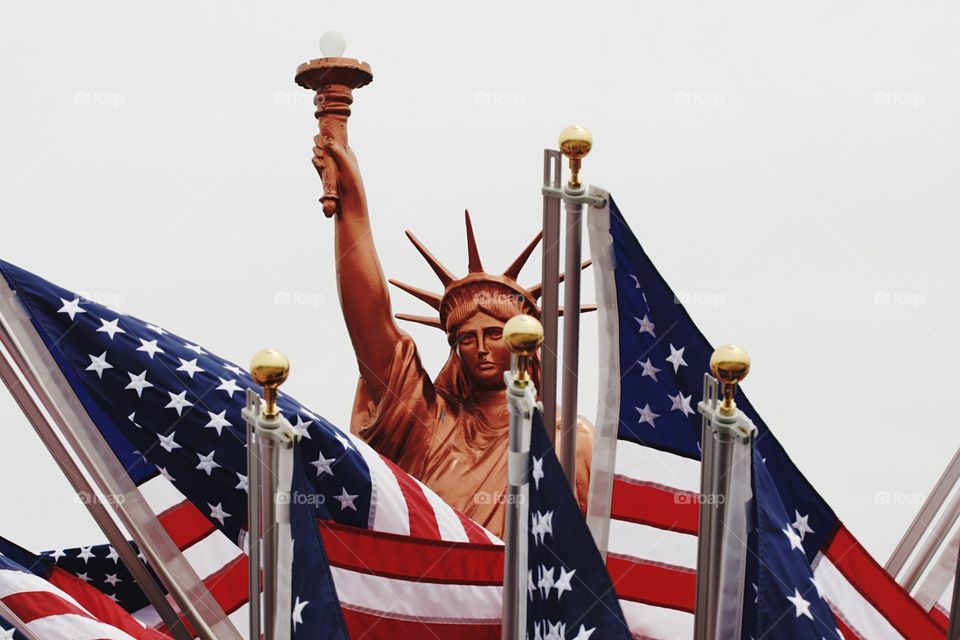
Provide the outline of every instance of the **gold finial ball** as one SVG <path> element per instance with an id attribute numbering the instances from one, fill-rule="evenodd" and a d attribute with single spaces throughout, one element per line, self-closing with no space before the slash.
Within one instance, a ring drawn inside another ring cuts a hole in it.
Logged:
<path id="1" fill-rule="evenodd" d="M 746 351 L 740 347 L 732 344 L 719 347 L 713 353 L 710 360 L 710 367 L 713 374 L 721 383 L 738 383 L 746 377 L 750 369 L 750 358 Z"/>
<path id="2" fill-rule="evenodd" d="M 593 141 L 591 133 L 585 128 L 579 125 L 572 125 L 567 127 L 560 133 L 559 140 L 559 145 L 561 153 L 568 158 L 579 159 L 587 155 L 591 150 Z"/>
<path id="3" fill-rule="evenodd" d="M 272 348 L 268 348 L 258 352 L 253 358 L 250 365 L 250 372 L 253 379 L 262 387 L 276 387 L 283 383 L 289 375 L 290 364 L 286 356 L 278 350 Z"/>
<path id="4" fill-rule="evenodd" d="M 529 315 L 521 314 L 513 317 L 505 323 L 503 330 L 503 339 L 514 354 L 528 356 L 533 355 L 544 339 L 543 325 L 535 318 Z"/>

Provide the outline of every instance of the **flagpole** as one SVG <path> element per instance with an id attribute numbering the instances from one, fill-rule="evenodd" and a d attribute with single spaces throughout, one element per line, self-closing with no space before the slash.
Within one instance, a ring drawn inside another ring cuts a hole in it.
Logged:
<path id="1" fill-rule="evenodd" d="M 912 562 L 907 566 L 898 582 L 909 592 L 913 592 L 923 573 L 927 568 L 942 545 L 953 526 L 960 517 L 960 493 L 957 493 L 946 506 L 937 521 L 929 531 Z"/>
<path id="2" fill-rule="evenodd" d="M 0 342 L 5 347 L 0 353 L 0 376 L 13 397 L 77 495 L 117 553 L 120 559 L 176 640 L 192 640 L 191 636 L 180 622 L 179 617 L 164 595 L 162 590 L 130 545 L 125 535 L 110 516 L 91 486 L 70 455 L 65 446 L 55 434 L 53 427 L 35 399 L 17 375 L 8 342 L 9 337 L 5 329 L 0 334 Z"/>
<path id="3" fill-rule="evenodd" d="M 557 194 L 561 192 L 561 155 L 557 150 L 544 149 L 543 202 L 542 277 L 541 319 L 544 329 L 544 341 L 541 351 L 540 396 L 544 406 L 544 420 L 551 443 L 555 441 L 556 436 L 558 324 L 559 308 L 559 256 L 561 216 L 560 211 L 560 199 Z"/>
<path id="4" fill-rule="evenodd" d="M 13 358 L 21 374 L 53 421 L 82 466 L 90 475 L 99 491 L 106 497 L 120 521 L 134 539 L 165 587 L 202 640 L 240 640 L 240 634 L 151 510 L 143 495 L 126 472 L 83 405 L 73 392 L 69 382 L 31 323 L 29 315 L 16 298 L 16 293 L 0 280 L 0 339 Z"/>
<path id="5" fill-rule="evenodd" d="M 576 454 L 578 411 L 579 326 L 580 316 L 580 290 L 581 274 L 583 197 L 586 193 L 585 186 L 578 181 L 582 158 L 588 154 L 592 147 L 592 134 L 581 126 L 573 125 L 561 131 L 559 144 L 561 153 L 570 160 L 571 176 L 563 190 L 563 197 L 566 213 L 566 247 L 564 297 L 564 316 L 560 462 L 571 487 L 576 488 Z"/>
<path id="6" fill-rule="evenodd" d="M 296 432 L 280 412 L 276 403 L 279 387 L 288 377 L 290 368 L 288 359 L 276 349 L 264 349 L 255 355 L 250 366 L 251 378 L 263 388 L 263 403 L 248 400 L 247 406 L 242 412 L 249 429 L 255 428 L 256 454 L 248 453 L 248 461 L 252 460 L 259 482 L 257 486 L 247 484 L 250 494 L 259 492 L 259 512 L 251 512 L 248 516 L 250 523 L 259 518 L 262 522 L 262 546 L 261 558 L 263 573 L 263 630 L 265 640 L 289 640 L 291 627 L 290 530 L 289 509 L 293 459 L 293 445 L 297 437 Z M 252 627 L 253 617 L 251 613 L 251 638 L 259 637 L 259 628 Z M 254 584 L 254 572 L 257 568 L 251 563 L 249 583 Z"/>
<path id="7" fill-rule="evenodd" d="M 503 338 L 513 354 L 511 371 L 505 372 L 506 394 L 510 417 L 509 427 L 508 479 L 505 525 L 504 583 L 502 602 L 502 640 L 521 640 L 526 637 L 526 619 L 527 533 L 530 431 L 533 413 L 536 409 L 536 389 L 529 373 L 531 361 L 544 339 L 544 328 L 534 317 L 518 314 L 504 325 Z"/>
<path id="8" fill-rule="evenodd" d="M 260 576 L 261 560 L 260 547 L 261 541 L 260 476 L 261 464 L 258 441 L 256 435 L 256 420 L 252 418 L 260 414 L 260 399 L 254 390 L 247 388 L 246 393 L 246 405 L 242 415 L 245 419 L 247 434 L 247 507 L 248 595 L 249 630 L 248 639 L 259 639 L 261 632 L 261 587 Z"/>
<path id="9" fill-rule="evenodd" d="M 738 385 L 749 372 L 750 362 L 746 352 L 738 347 L 731 345 L 715 350 L 710 363 L 715 379 L 705 374 L 703 399 L 697 407 L 703 416 L 700 495 L 694 640 L 723 640 L 740 637 L 745 573 L 747 525 L 746 505 L 751 493 L 749 463 L 752 449 L 753 425 L 737 409 L 734 400 Z M 717 393 L 717 380 L 721 386 L 719 399 Z"/>
<path id="10" fill-rule="evenodd" d="M 917 548 L 926 531 L 929 527 L 960 479 L 960 449 L 958 449 L 950 462 L 944 470 L 933 489 L 914 518 L 909 527 L 888 560 L 885 566 L 886 572 L 896 579 L 903 570 L 909 558 Z M 899 580 L 901 585 L 905 584 L 904 580 Z"/>

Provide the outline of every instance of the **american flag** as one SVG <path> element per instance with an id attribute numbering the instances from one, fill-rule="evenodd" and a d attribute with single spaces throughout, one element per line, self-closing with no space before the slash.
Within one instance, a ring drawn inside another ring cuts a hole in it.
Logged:
<path id="1" fill-rule="evenodd" d="M 247 635 L 247 559 L 243 550 L 247 485 L 244 424 L 241 416 L 246 388 L 259 389 L 244 370 L 195 343 L 151 323 L 114 311 L 0 260 L 0 270 L 10 291 L 0 291 L 4 319 L 21 341 L 40 340 L 51 356 L 37 364 L 58 369 L 160 522 L 238 630 Z M 500 541 L 352 435 L 343 431 L 281 392 L 277 406 L 301 436 L 300 451 L 315 500 L 328 514 L 319 527 L 349 633 L 370 639 L 420 636 L 463 639 L 499 637 L 503 560 Z M 161 620 L 149 605 L 136 613 L 141 620 L 160 627 Z M 26 316 L 9 306 L 14 293 Z M 310 604 L 300 613 L 310 616 Z"/>
<path id="2" fill-rule="evenodd" d="M 601 360 L 613 368 L 598 400 L 610 411 L 598 417 L 597 430 L 616 434 L 613 488 L 610 506 L 608 566 L 629 624 L 635 634 L 651 638 L 691 638 L 695 596 L 701 421 L 696 412 L 712 348 L 645 253 L 612 200 L 608 210 L 591 212 L 588 221 L 600 306 Z M 802 553 L 815 578 L 815 585 L 792 574 L 776 576 L 808 601 L 826 600 L 836 624 L 846 638 L 944 638 L 945 626 L 931 617 L 875 562 L 796 467 L 744 395 L 739 392 L 737 403 L 758 428 L 755 451 L 769 473 L 783 509 L 777 527 L 794 554 Z M 790 637 L 798 618 L 793 614 L 781 617 L 771 637 Z M 747 586 L 747 593 L 772 585 L 769 581 Z M 753 598 L 748 598 L 746 615 L 754 616 Z M 595 460 L 593 475 L 605 473 Z M 787 611 L 791 601 L 783 600 L 780 610 Z M 756 554 L 756 539 L 751 539 L 751 550 Z"/>
<path id="3" fill-rule="evenodd" d="M 544 427 L 541 414 L 535 410 L 533 419 L 530 448 L 527 607 L 527 637 L 532 640 L 614 640 L 631 638 L 618 600 L 600 554 L 588 529 Z"/>
<path id="4" fill-rule="evenodd" d="M 0 601 L 21 620 L 32 634 L 45 640 L 73 640 L 77 638 L 88 638 L 154 640 L 168 640 L 168 636 L 142 624 L 110 598 L 77 576 L 57 567 L 47 558 L 35 555 L 4 539 L 0 539 Z M 0 639 L 23 639 L 23 635 L 4 619 L 0 625 Z"/>

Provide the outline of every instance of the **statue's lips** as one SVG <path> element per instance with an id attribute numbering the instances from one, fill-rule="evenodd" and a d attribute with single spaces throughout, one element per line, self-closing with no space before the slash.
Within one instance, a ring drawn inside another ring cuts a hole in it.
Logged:
<path id="1" fill-rule="evenodd" d="M 491 362 L 482 362 L 477 365 L 477 369 L 481 371 L 487 371 L 495 369 L 496 367 L 495 363 Z"/>

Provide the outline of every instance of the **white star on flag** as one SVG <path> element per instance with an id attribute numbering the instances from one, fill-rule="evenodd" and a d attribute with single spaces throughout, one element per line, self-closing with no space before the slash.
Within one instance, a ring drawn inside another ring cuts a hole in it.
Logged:
<path id="1" fill-rule="evenodd" d="M 192 380 L 195 373 L 206 371 L 197 365 L 197 358 L 188 361 L 178 357 L 181 364 L 176 370 L 179 371 L 184 371 Z"/>
<path id="2" fill-rule="evenodd" d="M 543 458 L 538 458 L 535 456 L 533 456 L 533 465 L 532 476 L 534 480 L 536 489 L 539 490 L 539 481 L 544 477 L 543 462 Z"/>
<path id="3" fill-rule="evenodd" d="M 130 378 L 130 382 L 124 389 L 134 389 L 137 393 L 138 397 L 142 397 L 142 393 L 143 389 L 155 386 L 146 380 L 147 371 L 145 369 L 141 374 L 137 375 L 128 372 Z"/>
<path id="4" fill-rule="evenodd" d="M 333 497 L 340 503 L 340 509 L 342 511 L 348 508 L 355 511 L 357 510 L 354 504 L 354 501 L 359 495 L 353 495 L 348 493 L 345 487 L 344 487 L 341 494 Z"/>
<path id="5" fill-rule="evenodd" d="M 782 531 L 787 537 L 790 543 L 791 550 L 799 550 L 803 552 L 802 538 L 793 530 L 789 523 Z"/>
<path id="6" fill-rule="evenodd" d="M 136 349 L 138 351 L 142 351 L 148 354 L 151 361 L 156 353 L 165 353 L 165 351 L 157 345 L 157 340 L 148 341 L 140 338 L 141 346 Z"/>
<path id="7" fill-rule="evenodd" d="M 685 350 L 685 346 L 678 350 L 671 343 L 669 346 L 671 354 L 666 360 L 674 365 L 675 373 L 678 372 L 680 366 L 688 366 L 683 357 L 683 354 Z"/>
<path id="8" fill-rule="evenodd" d="M 303 624 L 302 614 L 303 610 L 309 603 L 309 601 L 305 601 L 301 602 L 299 596 L 297 596 L 293 609 L 292 616 L 294 631 L 296 630 L 296 624 Z"/>
<path id="9" fill-rule="evenodd" d="M 172 452 L 173 449 L 182 447 L 174 440 L 175 431 L 171 431 L 170 435 L 158 434 L 159 442 L 160 446 L 168 452 Z"/>
<path id="10" fill-rule="evenodd" d="M 237 381 L 234 379 L 226 380 L 219 377 L 220 383 L 216 390 L 222 390 L 226 392 L 231 399 L 234 392 L 240 392 L 243 390 L 237 385 Z"/>
<path id="11" fill-rule="evenodd" d="M 221 465 L 214 461 L 213 458 L 216 451 L 212 451 L 205 456 L 198 453 L 196 454 L 200 461 L 196 467 L 198 469 L 205 471 L 208 476 L 211 476 L 213 468 L 219 468 Z"/>
<path id="12" fill-rule="evenodd" d="M 126 333 L 118 324 L 119 320 L 118 318 L 110 321 L 101 318 L 102 326 L 95 331 L 107 333 L 112 341 L 116 333 Z"/>
<path id="13" fill-rule="evenodd" d="M 186 400 L 186 390 L 185 390 L 179 394 L 174 394 L 171 392 L 167 392 L 170 398 L 170 402 L 163 408 L 174 408 L 177 412 L 178 416 L 182 414 L 182 409 L 193 405 L 194 404 Z"/>
<path id="14" fill-rule="evenodd" d="M 321 453 L 317 460 L 309 463 L 317 469 L 317 477 L 320 477 L 324 474 L 334 475 L 331 466 L 336 460 L 335 458 L 325 458 Z"/>
<path id="15" fill-rule="evenodd" d="M 312 421 L 303 421 L 301 417 L 298 415 L 296 416 L 297 424 L 291 425 L 293 429 L 297 432 L 297 434 L 308 439 L 311 439 L 308 431 L 308 427 L 312 424 Z"/>
<path id="16" fill-rule="evenodd" d="M 656 426 L 654 422 L 655 418 L 660 417 L 659 414 L 654 413 L 650 407 L 647 403 L 644 408 L 635 407 L 640 414 L 639 422 L 642 423 L 647 422 L 652 428 Z"/>
<path id="17" fill-rule="evenodd" d="M 58 313 L 66 313 L 72 322 L 75 318 L 76 314 L 81 313 L 86 313 L 86 311 L 79 306 L 79 298 L 75 298 L 74 300 L 70 301 L 60 298 L 63 305 L 58 311 Z"/>
<path id="18" fill-rule="evenodd" d="M 89 356 L 91 363 L 86 369 L 88 371 L 95 371 L 99 379 L 102 379 L 102 374 L 105 369 L 114 368 L 106 360 L 106 350 L 99 356 L 95 356 L 91 354 Z"/>
<path id="19" fill-rule="evenodd" d="M 641 376 L 646 376 L 651 377 L 655 381 L 657 381 L 657 375 L 661 370 L 653 365 L 649 357 L 645 362 L 641 362 L 642 371 Z"/>
<path id="20" fill-rule="evenodd" d="M 797 531 L 802 541 L 807 533 L 812 533 L 815 531 L 808 524 L 809 514 L 802 517 L 799 511 L 795 510 L 796 521 L 792 525 Z"/>
<path id="21" fill-rule="evenodd" d="M 222 507 L 222 503 L 218 503 L 217 505 L 212 505 L 208 503 L 208 506 L 210 510 L 210 517 L 216 519 L 223 525 L 225 518 L 230 517 L 230 514 L 225 512 Z"/>
<path id="22" fill-rule="evenodd" d="M 642 319 L 634 318 L 640 324 L 639 333 L 648 333 L 655 338 L 655 327 L 654 323 L 649 320 L 648 315 L 645 314 Z"/>
<path id="23" fill-rule="evenodd" d="M 222 410 L 218 415 L 208 411 L 207 412 L 210 419 L 208 423 L 203 426 L 206 428 L 215 428 L 219 437 L 222 433 L 222 427 L 232 427 L 231 423 L 225 419 L 226 410 Z"/>
<path id="24" fill-rule="evenodd" d="M 668 396 L 672 402 L 671 410 L 681 410 L 685 416 L 693 414 L 696 412 L 691 408 L 692 395 L 684 396 L 679 390 L 676 396 L 672 396 L 668 394 Z"/>
<path id="25" fill-rule="evenodd" d="M 788 596 L 787 599 L 796 607 L 795 617 L 798 618 L 802 615 L 804 615 L 813 621 L 813 616 L 809 609 L 811 603 L 803 598 L 799 591 L 795 587 L 795 592 L 794 596 Z"/>

